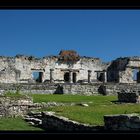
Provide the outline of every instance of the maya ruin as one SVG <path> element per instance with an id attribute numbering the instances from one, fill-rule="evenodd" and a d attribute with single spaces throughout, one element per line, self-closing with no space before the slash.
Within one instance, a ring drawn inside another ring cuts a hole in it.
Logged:
<path id="1" fill-rule="evenodd" d="M 57 56 L 48 56 L 41 58 L 37 58 L 33 56 L 17 55 L 14 57 L 7 57 L 1 56 L 0 59 L 0 93 L 3 93 L 5 91 L 15 91 L 19 87 L 22 92 L 29 93 L 27 92 L 34 93 L 42 93 L 53 94 L 57 93 L 62 94 L 78 94 L 91 95 L 99 93 L 105 95 L 117 94 L 123 90 L 135 90 L 139 95 L 140 89 L 140 57 L 128 57 L 118 58 L 109 62 L 104 62 L 99 58 L 80 56 L 76 51 L 72 50 L 61 50 Z"/>
<path id="2" fill-rule="evenodd" d="M 140 57 L 129 57 L 119 58 L 108 63 L 103 62 L 98 58 L 79 56 L 76 51 L 70 50 L 61 50 L 58 56 L 49 56 L 41 58 L 36 58 L 32 56 L 17 55 L 14 57 L 7 57 L 1 56 L 0 59 L 0 83 L 36 83 L 34 82 L 41 83 L 95 83 L 102 82 L 106 83 L 110 82 L 119 83 L 140 83 Z M 34 76 L 36 73 L 38 76 L 36 80 Z"/>

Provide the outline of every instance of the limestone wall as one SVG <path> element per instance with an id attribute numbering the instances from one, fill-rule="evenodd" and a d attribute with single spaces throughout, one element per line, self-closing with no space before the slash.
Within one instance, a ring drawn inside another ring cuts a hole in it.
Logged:
<path id="1" fill-rule="evenodd" d="M 81 84 L 83 85 L 78 84 L 74 85 L 76 84 L 61 84 L 59 88 L 59 84 L 17 84 L 19 85 L 13 84 L 0 84 L 0 90 L 1 94 L 7 91 L 14 92 L 16 92 L 18 87 L 19 87 L 19 91 L 22 93 L 26 93 L 29 94 L 27 93 L 38 94 L 36 93 L 41 94 L 72 94 L 89 95 L 94 95 L 98 94 L 98 89 L 100 85 L 101 84 Z"/>
<path id="2" fill-rule="evenodd" d="M 120 71 L 119 74 L 119 82 L 122 83 L 136 83 L 138 82 L 133 79 L 134 75 L 134 71 L 133 73 L 134 69 L 140 69 L 140 60 L 138 59 L 139 60 L 135 60 L 131 59 L 133 60 L 130 59 L 128 62 L 128 65 L 127 63 L 126 67 L 124 71 Z"/>
<path id="3" fill-rule="evenodd" d="M 33 104 L 33 103 L 32 99 L 28 98 L 24 99 L 16 99 L 8 97 L 0 97 L 0 117 L 11 117 L 22 116 L 26 114 L 29 110 L 29 106 Z"/>
<path id="4" fill-rule="evenodd" d="M 67 118 L 60 116 L 56 116 L 55 114 L 48 112 L 42 112 L 42 126 L 46 131 L 51 132 L 49 131 L 54 132 L 94 132 L 98 130 L 98 132 L 100 128 L 100 131 L 102 127 L 98 126 L 92 126 L 87 124 L 83 124 L 75 121 L 70 120 Z"/>
<path id="5" fill-rule="evenodd" d="M 117 59 L 112 61 L 108 67 L 107 70 L 107 81 L 110 82 L 118 82 L 123 83 L 123 80 L 120 80 L 121 74 L 118 73 L 122 73 L 122 76 L 124 74 L 123 71 L 125 71 L 126 67 L 128 63 L 128 58 L 119 58 Z"/>
<path id="6" fill-rule="evenodd" d="M 52 58 L 45 58 L 44 60 L 47 64 L 46 69 L 45 67 L 45 72 L 44 77 L 46 77 L 46 80 L 50 80 L 50 69 L 54 69 L 54 73 L 53 71 L 54 77 L 54 81 L 58 82 L 63 81 L 64 83 L 64 73 L 69 71 L 66 71 L 70 69 L 73 70 L 77 70 L 76 75 L 77 75 L 76 78 L 77 82 L 79 80 L 87 80 L 88 78 L 88 70 L 91 70 L 92 71 L 91 75 L 91 79 L 92 79 L 96 80 L 97 78 L 97 73 L 95 71 L 99 70 L 103 70 L 103 66 L 104 66 L 100 60 L 101 59 L 87 58 L 82 58 L 77 62 L 71 65 L 70 65 L 66 63 L 60 63 L 58 60 L 58 58 L 50 59 Z"/>
<path id="7" fill-rule="evenodd" d="M 139 91 L 132 90 L 126 89 L 128 90 L 123 90 L 119 92 L 118 93 L 118 101 L 121 102 L 134 103 L 140 103 L 140 96 L 138 92 Z"/>
<path id="8" fill-rule="evenodd" d="M 128 67 L 139 68 L 140 66 L 140 60 L 130 60 L 128 64 L 127 65 Z"/>
<path id="9" fill-rule="evenodd" d="M 35 58 L 34 56 L 30 56 L 18 55 L 15 57 L 8 57 L 0 56 L 0 83 L 28 83 L 35 82 L 33 79 L 33 73 L 36 72 L 41 73 L 40 81 L 43 82 L 50 82 L 50 77 L 53 77 L 52 78 L 54 83 L 64 83 L 64 76 L 66 72 L 72 72 L 72 74 L 76 73 L 76 82 L 83 81 L 88 81 L 88 71 L 91 70 L 90 79 L 92 82 L 96 82 L 100 80 L 97 77 L 97 72 L 103 72 L 107 71 L 107 82 L 128 83 L 135 83 L 140 81 L 140 77 L 139 75 L 136 82 L 133 78 L 134 75 L 133 70 L 136 69 L 140 69 L 140 58 L 138 57 L 129 57 L 119 58 L 109 63 L 103 63 L 99 58 L 87 57 L 79 57 L 79 59 L 73 63 L 69 62 L 63 62 L 59 60 L 59 56 L 49 56 L 41 58 Z M 51 76 L 51 72 L 50 72 L 51 68 L 53 71 Z"/>
<path id="10" fill-rule="evenodd" d="M 138 57 L 125 57 L 123 58 L 119 58 L 111 62 L 112 63 L 108 66 L 107 71 L 107 81 L 110 82 L 126 83 L 138 83 L 140 78 L 139 76 L 136 81 L 135 79 L 134 81 L 134 71 L 135 69 L 139 70 L 140 68 L 140 58 Z"/>
<path id="11" fill-rule="evenodd" d="M 91 70 L 91 79 L 96 80 L 97 78 L 97 73 L 94 71 L 100 71 L 104 69 L 105 65 L 105 64 L 102 63 L 100 59 L 96 58 L 93 58 L 81 57 L 79 61 L 78 61 L 73 64 L 66 63 L 62 63 L 59 61 L 58 60 L 58 56 L 50 56 L 42 58 L 36 58 L 32 56 L 17 55 L 16 57 L 0 57 L 0 82 L 3 83 L 28 83 L 28 82 L 33 80 L 33 72 L 41 72 L 43 73 L 42 78 L 42 82 L 51 80 L 50 79 L 50 69 L 53 69 L 53 78 L 55 83 L 64 83 L 64 75 L 67 70 L 72 70 L 76 71 L 76 81 L 81 80 L 87 80 L 88 78 L 88 70 Z M 19 71 L 21 73 L 17 76 L 19 76 L 18 80 L 16 75 L 15 70 Z"/>
<path id="12" fill-rule="evenodd" d="M 120 115 L 106 115 L 104 116 L 105 130 L 114 131 L 139 131 L 140 129 L 140 118 L 139 114 L 120 114 L 122 115 L 118 114 Z"/>
<path id="13" fill-rule="evenodd" d="M 46 83 L 38 84 L 27 84 L 29 83 L 23 84 L 10 84 L 6 83 L 8 84 L 0 84 L 0 94 L 1 94 L 8 91 L 15 92 L 18 90 L 19 91 L 22 93 L 27 93 L 37 94 L 35 93 L 42 94 L 72 94 L 89 95 L 118 95 L 118 92 L 120 92 L 123 90 L 133 89 L 133 90 L 138 92 L 139 95 L 140 93 L 140 84 L 122 84 L 108 83 L 104 84 L 100 83 L 84 84 L 44 84 Z"/>
<path id="14" fill-rule="evenodd" d="M 119 82 L 122 83 L 135 83 L 137 82 L 133 80 L 133 69 L 130 68 L 126 68 L 125 71 L 120 71 L 119 74 Z"/>
<path id="15" fill-rule="evenodd" d="M 100 84 L 81 84 L 83 85 L 79 84 L 74 85 L 76 84 L 71 85 L 73 84 L 66 84 L 68 85 L 63 85 L 63 90 L 64 94 L 71 94 L 75 95 L 73 94 L 87 95 L 97 95 L 98 94 L 98 90 L 100 86 Z"/>

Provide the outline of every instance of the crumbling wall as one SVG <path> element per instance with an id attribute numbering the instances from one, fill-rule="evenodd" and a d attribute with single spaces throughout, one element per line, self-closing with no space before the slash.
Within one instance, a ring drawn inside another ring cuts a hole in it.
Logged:
<path id="1" fill-rule="evenodd" d="M 108 68 L 107 69 L 107 81 L 110 82 L 126 83 L 136 83 L 140 81 L 140 77 L 139 75 L 138 80 L 134 80 L 134 71 L 135 69 L 139 70 L 140 68 L 140 58 L 138 57 L 125 57 L 123 58 L 119 58 L 113 61 L 112 62 Z"/>
<path id="2" fill-rule="evenodd" d="M 4 70 L 0 71 L 0 82 L 3 83 L 16 83 L 14 82 L 19 80 L 20 71 L 16 71 L 15 69 L 7 68 Z"/>
<path id="3" fill-rule="evenodd" d="M 133 89 L 134 90 L 130 89 L 132 90 L 128 89 L 126 90 L 122 90 L 119 92 L 118 93 L 118 100 L 119 102 L 130 103 L 140 103 L 140 97 L 139 92 Z"/>
<path id="4" fill-rule="evenodd" d="M 103 70 L 104 66 L 101 61 L 100 59 L 94 58 L 81 57 L 80 60 L 70 65 L 67 63 L 62 62 L 58 60 L 58 57 L 52 56 L 50 57 L 45 57 L 43 60 L 46 65 L 44 75 L 45 79 L 43 80 L 49 81 L 50 79 L 50 69 L 51 69 L 55 70 L 53 72 L 54 75 L 53 76 L 55 82 L 58 83 L 63 83 L 64 81 L 64 76 L 65 72 L 69 72 L 69 70 L 76 71 L 76 81 L 83 80 L 87 80 L 88 78 L 88 70 L 89 70 L 93 71 L 91 73 L 91 80 L 92 78 L 95 82 L 97 79 L 97 73 L 95 71 L 99 70 Z"/>
<path id="5" fill-rule="evenodd" d="M 71 94 L 76 95 L 74 94 L 85 95 L 95 95 L 99 94 L 98 91 L 99 86 L 100 88 L 100 84 L 78 84 L 74 85 L 76 84 L 71 85 L 69 84 L 70 85 L 66 84 L 68 85 L 63 85 L 63 93 L 66 94 Z"/>
<path id="6" fill-rule="evenodd" d="M 140 57 L 134 57 L 136 56 L 132 57 L 129 57 L 129 61 L 127 66 L 133 68 L 139 68 L 140 66 Z"/>
<path id="7" fill-rule="evenodd" d="M 104 116 L 105 130 L 112 131 L 139 131 L 140 129 L 140 115 L 138 114 L 120 114 L 118 115 L 106 115 Z"/>
<path id="8" fill-rule="evenodd" d="M 15 59 L 12 57 L 2 57 L 1 55 L 0 60 L 0 65 L 1 63 L 0 68 L 0 83 L 16 83 L 14 82 L 19 81 L 19 78 L 21 71 L 15 68 Z"/>
<path id="9" fill-rule="evenodd" d="M 127 65 L 126 65 L 124 70 L 123 71 L 119 71 L 119 82 L 122 83 L 137 83 L 138 82 L 140 78 L 137 78 L 139 79 L 135 81 L 134 78 L 134 72 L 132 72 L 136 69 L 139 70 L 140 68 L 140 58 L 138 57 L 129 57 Z"/>
<path id="10" fill-rule="evenodd" d="M 62 94 L 71 94 L 88 95 L 115 95 L 122 90 L 132 89 L 137 92 L 140 93 L 140 84 L 130 85 L 126 83 L 127 84 L 121 84 L 115 83 L 117 84 L 111 83 L 106 83 L 104 84 L 100 83 L 96 83 L 86 84 L 88 83 L 78 84 L 79 83 L 75 84 L 54 84 L 40 83 L 42 84 L 36 83 L 38 84 L 29 83 L 11 84 L 6 83 L 8 84 L 2 83 L 4 84 L 0 84 L 0 94 L 4 93 L 6 91 L 16 92 L 17 90 L 17 89 L 22 93 L 28 93 L 37 94 L 35 93 L 42 94 L 53 94 L 57 93 Z M 62 88 L 57 88 L 60 87 Z"/>
<path id="11" fill-rule="evenodd" d="M 80 74 L 79 79 L 82 79 L 87 80 L 88 74 L 88 70 L 91 70 L 91 82 L 92 80 L 97 82 L 97 72 L 94 71 L 103 71 L 104 70 L 104 66 L 101 60 L 97 58 L 90 58 L 82 57 L 79 63 L 79 65 L 81 65 L 80 69 L 79 67 L 80 71 Z"/>
<path id="12" fill-rule="evenodd" d="M 119 83 L 136 83 L 133 79 L 133 70 L 131 68 L 127 68 L 123 71 L 119 71 Z"/>
<path id="13" fill-rule="evenodd" d="M 42 60 L 43 59 L 37 59 L 32 57 L 26 56 L 19 56 L 21 57 L 16 57 L 15 60 L 15 66 L 17 70 L 18 68 L 21 72 L 20 79 L 21 83 L 22 81 L 24 82 L 28 82 L 28 81 L 33 79 L 33 74 L 32 76 L 33 71 L 37 71 L 39 70 L 43 71 L 45 69 L 46 65 Z M 44 77 L 42 77 L 43 82 L 44 81 Z"/>
<path id="14" fill-rule="evenodd" d="M 80 57 L 77 53 L 76 55 L 74 63 L 69 63 L 68 61 L 64 62 L 60 61 L 59 56 L 48 56 L 41 59 L 42 58 L 36 58 L 32 56 L 18 55 L 15 56 L 17 57 L 0 57 L 0 64 L 1 62 L 0 69 L 1 75 L 0 82 L 3 83 L 24 83 L 33 82 L 33 72 L 42 72 L 42 82 L 47 81 L 49 82 L 50 80 L 50 70 L 53 69 L 53 73 L 52 77 L 53 77 L 55 83 L 64 83 L 64 74 L 70 70 L 74 73 L 76 73 L 76 82 L 82 80 L 88 81 L 88 72 L 90 69 L 91 73 L 91 81 L 97 81 L 97 72 L 94 71 L 101 71 L 105 69 L 105 65 L 107 64 L 103 64 L 99 58 L 85 57 Z M 20 74 L 15 73 L 19 70 Z M 5 71 L 5 69 L 10 69 L 9 71 Z M 5 72 L 5 73 L 3 72 L 4 70 Z M 9 79 L 8 77 L 9 74 Z"/>
<path id="15" fill-rule="evenodd" d="M 128 58 L 127 57 L 125 58 L 119 58 L 111 62 L 107 69 L 107 81 L 110 82 L 122 82 L 124 81 L 119 78 L 122 77 L 124 75 L 126 67 L 128 63 Z"/>
<path id="16" fill-rule="evenodd" d="M 22 98 L 18 99 L 14 98 L 6 97 L 1 96 L 0 99 L 0 117 L 11 117 L 22 116 L 26 114 L 26 112 L 27 114 L 30 108 L 29 107 L 33 104 L 33 100 L 30 98 Z"/>
<path id="17" fill-rule="evenodd" d="M 49 81 L 50 79 L 50 69 L 51 69 L 55 70 L 53 72 L 53 78 L 55 82 L 60 82 L 64 80 L 64 72 L 60 70 L 65 69 L 66 69 L 69 67 L 65 64 L 58 63 L 58 57 L 54 56 L 50 56 L 52 57 L 45 57 L 43 60 L 45 64 L 46 62 L 46 65 L 44 75 L 44 81 L 47 81 L 45 80 Z"/>
<path id="18" fill-rule="evenodd" d="M 46 129 L 44 130 L 51 132 L 49 131 L 54 132 L 92 132 L 103 129 L 103 127 L 99 126 L 90 125 L 81 123 L 74 121 L 70 120 L 67 118 L 62 116 L 58 116 L 54 114 L 51 112 L 42 112 L 42 128 Z"/>

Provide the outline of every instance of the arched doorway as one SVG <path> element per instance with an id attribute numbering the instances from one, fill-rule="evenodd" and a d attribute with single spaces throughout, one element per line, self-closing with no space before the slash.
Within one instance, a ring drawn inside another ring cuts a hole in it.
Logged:
<path id="1" fill-rule="evenodd" d="M 69 72 L 66 72 L 64 75 L 64 80 L 65 82 L 69 82 L 70 78 L 70 76 Z"/>

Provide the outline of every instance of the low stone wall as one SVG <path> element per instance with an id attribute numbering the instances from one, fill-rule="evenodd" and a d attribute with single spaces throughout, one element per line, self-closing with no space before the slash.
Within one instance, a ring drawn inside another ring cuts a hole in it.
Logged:
<path id="1" fill-rule="evenodd" d="M 64 94 L 71 94 L 76 95 L 74 94 L 87 95 L 97 95 L 98 93 L 98 89 L 100 85 L 101 84 L 64 84 L 63 86 L 63 90 Z"/>
<path id="2" fill-rule="evenodd" d="M 100 85 L 101 84 L 44 84 L 46 83 L 38 84 L 27 84 L 23 83 L 25 84 L 0 84 L 0 93 L 2 94 L 6 91 L 15 92 L 17 91 L 17 87 L 19 91 L 23 93 L 40 94 L 76 94 L 87 95 L 91 95 L 98 94 L 98 89 Z"/>
<path id="3" fill-rule="evenodd" d="M 104 116 L 105 130 L 122 131 L 139 131 L 140 129 L 140 115 L 138 114 L 122 114 L 120 115 L 106 115 Z"/>
<path id="4" fill-rule="evenodd" d="M 46 102 L 38 103 L 33 103 L 33 99 L 29 97 L 23 98 L 16 99 L 18 98 L 16 97 L 4 97 L 6 96 L 2 97 L 1 95 L 0 100 L 0 117 L 14 117 L 21 116 L 25 115 L 29 113 L 33 110 L 42 109 L 42 108 L 45 109 L 45 108 L 47 109 L 48 107 L 61 106 L 72 105 L 76 105 L 74 104 L 58 103 L 54 102 L 50 102 L 44 103 Z"/>
<path id="5" fill-rule="evenodd" d="M 93 132 L 98 131 L 103 129 L 103 127 L 101 126 L 92 126 L 85 124 L 80 123 L 75 121 L 70 120 L 67 118 L 61 116 L 57 116 L 53 113 L 49 112 L 42 112 L 42 127 L 48 132 Z"/>
<path id="6" fill-rule="evenodd" d="M 32 99 L 28 98 L 24 99 L 12 99 L 9 97 L 0 97 L 0 116 L 3 117 L 3 116 L 6 117 L 12 117 L 21 116 L 25 114 L 29 111 L 29 106 L 32 106 L 33 102 Z"/>
<path id="7" fill-rule="evenodd" d="M 140 97 L 138 92 L 137 91 L 129 90 L 123 90 L 120 92 L 118 92 L 118 101 L 121 102 L 134 103 L 140 103 Z"/>
<path id="8" fill-rule="evenodd" d="M 25 116 L 25 120 L 29 123 L 36 126 L 40 127 L 46 131 L 49 132 L 68 132 L 73 133 L 80 132 L 84 133 L 101 132 L 121 132 L 119 131 L 124 132 L 128 131 L 128 132 L 132 131 L 136 132 L 140 130 L 140 114 L 135 113 L 131 114 L 127 114 L 109 115 L 105 115 L 104 118 L 104 126 L 96 126 L 85 124 L 70 120 L 68 118 L 56 115 L 55 116 L 55 112 L 32 112 Z"/>
<path id="9" fill-rule="evenodd" d="M 21 84 L 0 84 L 0 92 L 1 94 L 7 91 L 9 91 L 14 92 L 19 91 L 23 93 L 42 94 L 72 94 L 89 95 L 115 95 L 122 90 L 132 89 L 136 91 L 140 94 L 140 84 L 127 84 L 109 83 L 92 83 L 88 84 L 86 83 L 78 84 L 80 83 L 72 84 L 51 84 L 45 83 L 35 84 L 23 83 Z"/>
<path id="10" fill-rule="evenodd" d="M 23 93 L 27 93 L 38 94 L 54 94 L 56 92 L 58 85 L 56 84 L 43 84 L 45 83 L 39 84 L 32 84 L 28 83 L 16 84 L 9 84 L 11 83 L 3 84 L 1 82 L 0 87 L 0 94 L 2 94 L 7 91 L 10 92 L 8 91 L 12 92 L 16 92 L 19 91 Z"/>

